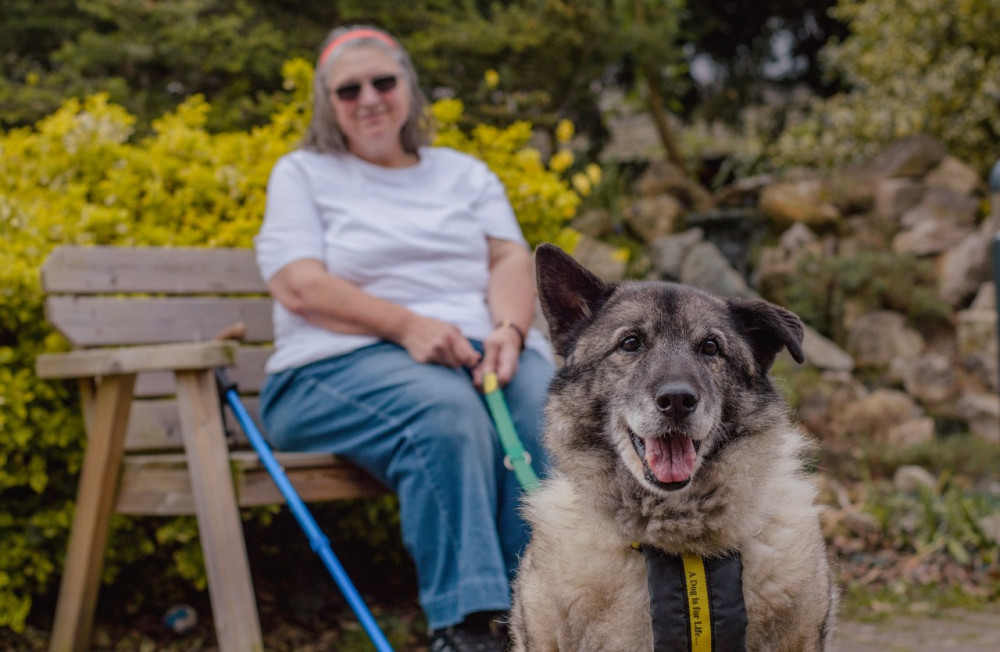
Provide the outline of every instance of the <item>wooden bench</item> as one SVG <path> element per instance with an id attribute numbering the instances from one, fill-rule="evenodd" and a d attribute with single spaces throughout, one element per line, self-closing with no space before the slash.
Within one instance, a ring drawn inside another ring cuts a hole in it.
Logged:
<path id="1" fill-rule="evenodd" d="M 219 649 L 236 652 L 264 649 L 238 507 L 282 503 L 282 497 L 241 434 L 227 439 L 224 422 L 239 430 L 233 415 L 225 417 L 212 370 L 226 365 L 254 416 L 272 338 L 271 301 L 257 271 L 252 250 L 100 247 L 59 247 L 50 254 L 41 270 L 47 320 L 74 346 L 75 351 L 39 356 L 35 369 L 42 378 L 77 378 L 88 437 L 50 644 L 52 652 L 88 649 L 112 511 L 150 515 L 196 514 Z M 277 457 L 306 502 L 376 495 L 386 490 L 364 472 L 330 454 L 282 453 Z M 240 340 L 225 339 L 239 330 Z"/>

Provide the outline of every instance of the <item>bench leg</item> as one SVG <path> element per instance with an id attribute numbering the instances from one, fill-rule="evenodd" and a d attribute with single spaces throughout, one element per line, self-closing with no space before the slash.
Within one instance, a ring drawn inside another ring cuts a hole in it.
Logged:
<path id="1" fill-rule="evenodd" d="M 49 649 L 53 652 L 81 651 L 89 648 L 100 578 L 102 573 L 110 520 L 114 505 L 135 378 L 134 373 L 104 377 L 94 397 L 92 413 L 88 417 L 89 434 L 84 456 L 64 571 L 62 577 Z"/>
<path id="2" fill-rule="evenodd" d="M 184 445 L 192 484 L 200 539 L 208 577 L 208 585 L 219 646 L 222 652 L 251 652 L 263 649 L 256 604 L 225 440 L 218 395 L 213 374 L 210 370 L 176 371 L 177 387 Z"/>

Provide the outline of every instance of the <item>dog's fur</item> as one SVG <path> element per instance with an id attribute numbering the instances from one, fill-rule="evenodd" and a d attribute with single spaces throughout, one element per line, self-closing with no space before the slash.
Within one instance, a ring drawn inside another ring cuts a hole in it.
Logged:
<path id="1" fill-rule="evenodd" d="M 762 300 L 723 299 L 684 285 L 661 282 L 605 283 L 553 245 L 541 245 L 536 254 L 539 293 L 555 350 L 565 359 L 549 390 L 545 441 L 556 470 L 526 501 L 525 513 L 534 531 L 515 582 L 511 626 L 513 650 L 635 652 L 653 647 L 645 560 L 629 543 L 635 541 L 673 553 L 718 556 L 737 549 L 742 554 L 747 650 L 823 650 L 832 630 L 837 594 L 820 529 L 815 484 L 802 471 L 806 440 L 792 424 L 786 406 L 767 373 L 783 347 L 801 363 L 803 326 L 796 314 Z"/>

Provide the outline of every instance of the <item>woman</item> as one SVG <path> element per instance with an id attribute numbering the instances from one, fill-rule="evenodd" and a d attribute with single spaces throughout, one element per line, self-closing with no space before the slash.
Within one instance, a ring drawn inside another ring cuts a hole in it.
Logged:
<path id="1" fill-rule="evenodd" d="M 547 343 L 531 326 L 535 302 L 530 254 L 500 182 L 480 161 L 450 149 L 430 147 L 424 100 L 410 58 L 394 38 L 377 29 L 356 27 L 335 29 L 324 44 L 315 69 L 313 118 L 301 148 L 278 161 L 269 180 L 265 221 L 255 241 L 260 269 L 274 298 L 275 346 L 262 396 L 262 417 L 273 445 L 284 450 L 328 451 L 352 460 L 389 486 L 399 497 L 403 540 L 416 565 L 420 600 L 430 628 L 431 650 L 501 650 L 504 643 L 492 622 L 509 608 L 509 582 L 528 533 L 517 512 L 519 486 L 503 463 L 504 454 L 479 391 L 484 373 L 496 371 L 519 433 L 537 471 L 544 472 L 545 455 L 539 443 L 544 398 L 553 369 Z"/>

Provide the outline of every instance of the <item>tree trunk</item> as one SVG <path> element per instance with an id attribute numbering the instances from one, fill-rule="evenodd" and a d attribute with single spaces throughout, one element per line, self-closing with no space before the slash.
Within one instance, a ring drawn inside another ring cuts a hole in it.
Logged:
<path id="1" fill-rule="evenodd" d="M 657 71 L 646 69 L 645 74 L 648 85 L 647 106 L 664 148 L 668 159 L 677 166 L 686 174 L 686 165 L 669 122 L 666 110 L 664 106 L 664 92 Z"/>

